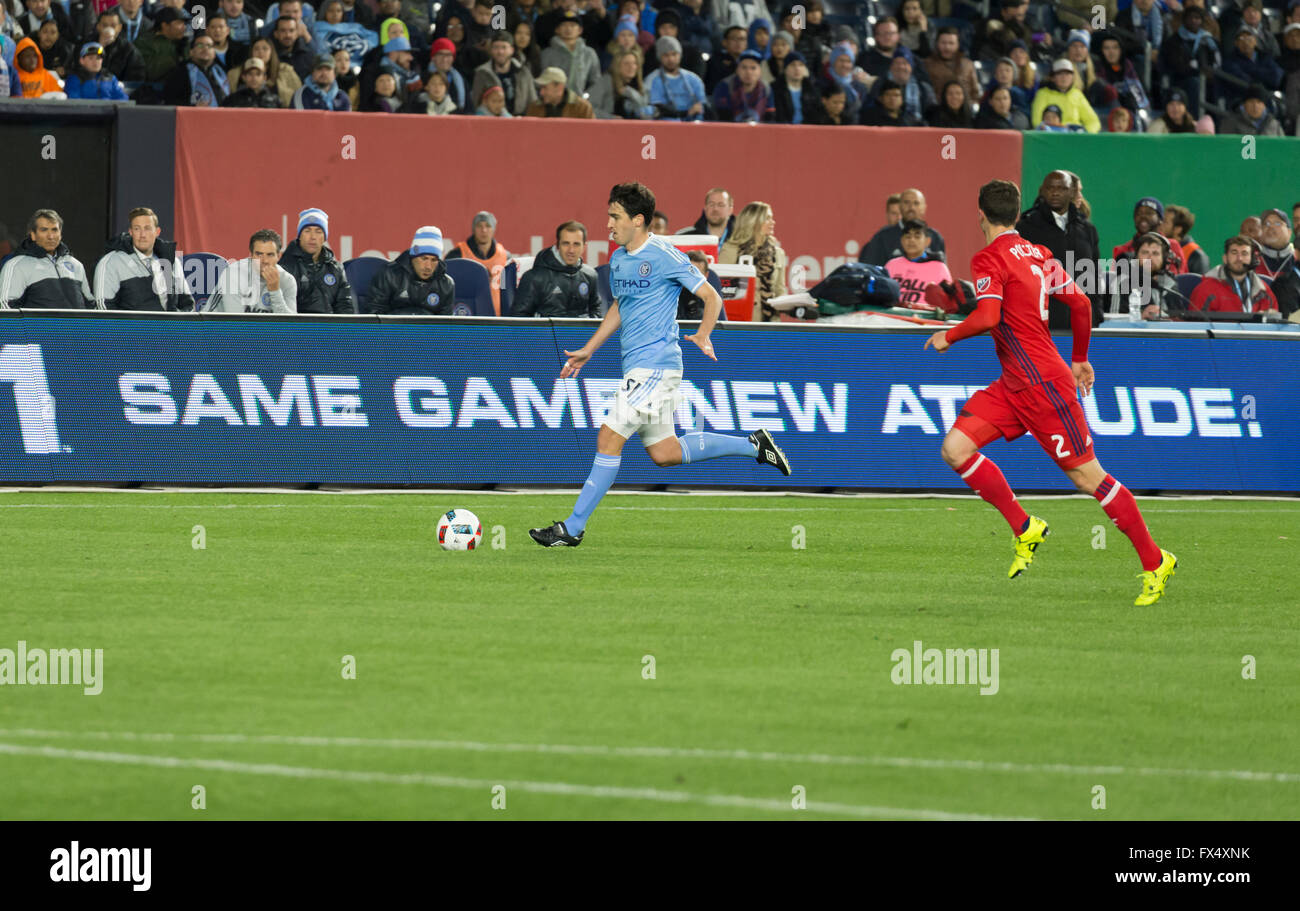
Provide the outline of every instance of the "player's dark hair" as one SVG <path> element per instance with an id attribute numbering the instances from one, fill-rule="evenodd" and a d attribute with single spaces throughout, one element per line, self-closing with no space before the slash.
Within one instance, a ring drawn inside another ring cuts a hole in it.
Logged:
<path id="1" fill-rule="evenodd" d="M 1014 182 L 1003 180 L 993 180 L 982 186 L 979 192 L 979 208 L 991 224 L 1005 226 L 1015 226 L 1020 214 L 1020 191 Z"/>
<path id="2" fill-rule="evenodd" d="M 653 193 L 649 188 L 638 182 L 631 182 L 616 185 L 611 189 L 608 201 L 610 205 L 617 203 L 623 208 L 629 218 L 633 219 L 638 215 L 642 216 L 644 227 L 648 228 L 656 209 L 656 201 Z"/>
<path id="3" fill-rule="evenodd" d="M 560 242 L 562 232 L 569 231 L 580 231 L 582 235 L 584 244 L 586 243 L 588 235 L 584 224 L 575 220 L 571 220 L 560 224 L 556 230 L 556 244 Z"/>
<path id="4" fill-rule="evenodd" d="M 690 250 L 687 254 L 688 258 L 691 262 L 703 264 L 707 268 L 709 262 L 707 256 L 698 250 Z"/>
<path id="5" fill-rule="evenodd" d="M 273 242 L 278 253 L 283 248 L 282 239 L 279 233 L 271 229 L 261 229 L 252 234 L 249 241 L 249 249 L 250 253 L 254 252 L 253 248 L 255 244 L 265 242 Z"/>

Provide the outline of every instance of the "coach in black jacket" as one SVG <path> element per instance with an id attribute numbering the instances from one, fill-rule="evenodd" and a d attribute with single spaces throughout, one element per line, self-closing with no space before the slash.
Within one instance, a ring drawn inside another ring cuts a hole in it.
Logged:
<path id="1" fill-rule="evenodd" d="M 1071 177 L 1062 171 L 1053 171 L 1044 178 L 1034 205 L 1022 215 L 1016 229 L 1026 240 L 1047 247 L 1081 285 L 1080 290 L 1088 294 L 1093 306 L 1093 326 L 1101 325 L 1104 302 L 1097 281 L 1099 269 L 1099 236 L 1096 228 L 1072 202 L 1073 186 Z M 1053 299 L 1049 304 L 1049 329 L 1070 329 L 1070 312 L 1068 306 Z"/>
<path id="2" fill-rule="evenodd" d="M 582 262 L 581 255 L 585 241 L 585 228 L 564 223 L 557 231 L 557 245 L 542 251 L 536 256 L 533 266 L 521 277 L 510 315 L 516 317 L 594 318 L 599 316 L 598 278 L 594 268 Z"/>
<path id="3" fill-rule="evenodd" d="M 366 312 L 388 315 L 452 315 L 454 307 L 455 283 L 447 273 L 442 257 L 443 243 L 441 232 L 435 227 L 428 226 L 418 229 L 411 247 L 374 278 L 366 294 Z"/>
<path id="4" fill-rule="evenodd" d="M 312 208 L 299 213 L 298 237 L 287 245 L 279 264 L 297 280 L 297 313 L 351 314 L 355 312 L 352 289 L 342 265 L 335 257 L 328 244 L 328 216 L 323 210 Z"/>

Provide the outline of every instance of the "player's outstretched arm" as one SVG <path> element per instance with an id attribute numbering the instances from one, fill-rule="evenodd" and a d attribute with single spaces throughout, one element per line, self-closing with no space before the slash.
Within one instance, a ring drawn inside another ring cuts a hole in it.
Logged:
<path id="1" fill-rule="evenodd" d="M 924 348 L 934 347 L 936 351 L 942 352 L 952 344 L 965 338 L 980 334 L 991 329 L 999 323 L 1001 312 L 1001 303 L 999 298 L 987 297 L 979 300 L 975 310 L 956 326 L 937 332 L 927 339 Z"/>
<path id="2" fill-rule="evenodd" d="M 705 281 L 697 293 L 704 302 L 704 310 L 699 328 L 695 334 L 686 336 L 685 339 L 694 342 L 705 355 L 715 361 L 717 360 L 710 338 L 712 332 L 716 325 L 717 318 L 722 309 L 723 303 L 717 291 Z"/>
<path id="3" fill-rule="evenodd" d="M 617 299 L 610 306 L 598 329 L 584 346 L 577 351 L 564 351 L 567 359 L 561 370 L 561 378 L 576 376 L 582 367 L 610 336 L 620 328 L 621 324 Z"/>

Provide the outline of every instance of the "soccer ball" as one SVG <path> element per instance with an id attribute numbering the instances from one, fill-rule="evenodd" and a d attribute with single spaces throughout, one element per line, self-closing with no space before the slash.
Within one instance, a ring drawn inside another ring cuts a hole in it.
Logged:
<path id="1" fill-rule="evenodd" d="M 436 531 L 438 543 L 445 550 L 474 550 L 482 540 L 482 524 L 476 515 L 465 509 L 452 509 L 440 517 Z"/>

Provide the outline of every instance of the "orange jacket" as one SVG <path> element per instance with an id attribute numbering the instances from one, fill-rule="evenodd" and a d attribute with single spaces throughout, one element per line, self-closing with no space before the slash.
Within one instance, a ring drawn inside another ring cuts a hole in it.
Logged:
<path id="1" fill-rule="evenodd" d="M 19 41 L 15 50 L 15 67 L 20 83 L 22 96 L 26 98 L 38 98 L 49 92 L 61 92 L 63 88 L 55 74 L 44 68 L 40 51 L 35 41 L 28 36 Z M 18 63 L 19 56 L 28 47 L 36 53 L 37 64 L 34 70 L 25 70 Z"/>
<path id="2" fill-rule="evenodd" d="M 453 248 L 460 252 L 460 257 L 478 262 L 486 268 L 491 277 L 491 295 L 495 312 L 500 316 L 500 291 L 503 270 L 508 263 L 510 255 L 500 243 L 495 243 L 495 250 L 493 255 L 487 259 L 479 258 L 472 244 L 466 241 L 461 241 Z"/>

